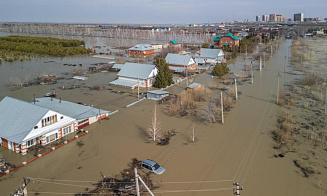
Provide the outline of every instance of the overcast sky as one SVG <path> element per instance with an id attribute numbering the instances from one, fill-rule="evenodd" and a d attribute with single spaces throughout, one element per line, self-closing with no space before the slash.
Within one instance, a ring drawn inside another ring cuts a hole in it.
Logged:
<path id="1" fill-rule="evenodd" d="M 235 20 L 240 21 L 247 19 L 254 21 L 256 15 L 269 14 L 281 14 L 285 17 L 293 17 L 294 13 L 304 12 L 304 17 L 320 17 L 327 18 L 327 0 L 263 0 L 0 0 L 0 21 L 5 22 L 56 22 L 89 23 L 114 23 L 137 24 L 176 24 L 199 23 L 209 23 L 232 21 L 234 16 Z"/>

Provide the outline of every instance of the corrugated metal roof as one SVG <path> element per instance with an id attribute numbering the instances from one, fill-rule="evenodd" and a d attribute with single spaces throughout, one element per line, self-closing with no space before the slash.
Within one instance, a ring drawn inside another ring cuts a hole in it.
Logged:
<path id="1" fill-rule="evenodd" d="M 161 95 L 165 94 L 169 94 L 169 92 L 160 90 L 151 90 L 153 91 L 148 91 L 147 93 Z"/>
<path id="2" fill-rule="evenodd" d="M 230 37 L 235 40 L 239 40 L 240 39 L 236 36 L 232 36 L 234 35 L 230 33 L 227 34 L 223 36 L 226 37 Z"/>
<path id="3" fill-rule="evenodd" d="M 13 98 L 9 97 L 5 97 L 0 103 L 0 136 L 13 142 L 17 143 L 21 143 L 22 141 L 49 110 L 49 109 L 45 108 L 23 101 Z"/>
<path id="4" fill-rule="evenodd" d="M 117 69 L 121 69 L 125 64 L 114 64 L 112 68 Z"/>
<path id="5" fill-rule="evenodd" d="M 175 40 L 174 40 L 169 41 L 175 45 L 179 43 Z"/>
<path id="6" fill-rule="evenodd" d="M 138 45 L 133 46 L 135 47 L 129 48 L 129 50 L 140 51 L 155 50 L 154 49 L 152 46 L 153 45 L 147 44 L 136 44 Z"/>
<path id="7" fill-rule="evenodd" d="M 60 100 L 52 98 L 52 102 L 50 97 L 45 97 L 43 98 L 37 98 L 37 100 L 36 105 L 51 109 L 52 110 L 72 118 L 79 120 L 79 119 L 83 119 L 91 117 L 96 116 L 99 114 L 99 109 L 88 106 L 86 106 L 79 104 L 67 101 L 61 100 L 60 104 Z M 100 110 L 101 115 L 109 113 L 109 111 L 104 110 Z"/>
<path id="8" fill-rule="evenodd" d="M 191 61 L 191 56 L 176 54 L 172 53 L 168 53 L 165 59 L 166 59 L 166 62 L 171 65 L 178 65 L 182 66 L 194 64 L 194 61 Z"/>
<path id="9" fill-rule="evenodd" d="M 118 73 L 117 76 L 121 77 L 125 77 L 137 79 L 137 78 L 142 79 L 147 79 L 152 77 L 151 74 L 153 70 L 156 70 L 156 66 L 154 65 L 146 64 L 130 63 L 126 63 L 121 69 Z M 157 73 L 157 71 L 155 71 L 155 76 Z"/>
<path id="10" fill-rule="evenodd" d="M 137 82 L 133 81 L 126 80 L 122 79 L 118 79 L 116 80 L 115 80 L 109 83 L 109 84 L 119 86 L 128 87 L 132 88 L 136 86 L 137 86 Z"/>
<path id="11" fill-rule="evenodd" d="M 197 64 L 201 63 L 199 64 L 204 64 L 205 63 L 204 58 L 195 58 L 195 61 Z"/>
<path id="12" fill-rule="evenodd" d="M 213 49 L 201 48 L 201 53 L 200 57 L 203 58 L 210 58 L 214 59 L 218 57 L 218 54 L 223 50 L 219 49 Z M 199 52 L 198 53 L 199 55 Z"/>
<path id="13" fill-rule="evenodd" d="M 189 88 L 194 89 L 196 87 L 202 85 L 198 83 L 193 83 L 190 85 L 186 87 Z"/>

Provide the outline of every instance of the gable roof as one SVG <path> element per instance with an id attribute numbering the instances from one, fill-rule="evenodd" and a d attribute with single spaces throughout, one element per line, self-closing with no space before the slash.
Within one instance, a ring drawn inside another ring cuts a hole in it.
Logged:
<path id="1" fill-rule="evenodd" d="M 148 79 L 151 73 L 157 67 L 154 65 L 146 64 L 130 63 L 126 63 L 121 69 L 118 73 L 117 76 L 122 77 L 134 78 L 137 79 L 137 78 L 142 79 Z"/>
<path id="2" fill-rule="evenodd" d="M 178 42 L 174 40 L 169 41 L 175 45 L 179 43 Z"/>
<path id="3" fill-rule="evenodd" d="M 186 87 L 192 89 L 193 89 L 199 86 L 201 86 L 201 84 L 197 83 L 193 83 L 188 86 Z"/>
<path id="4" fill-rule="evenodd" d="M 97 116 L 99 113 L 99 109 L 88 106 L 83 105 L 67 101 L 61 100 L 61 103 L 60 100 L 49 97 L 43 97 L 41 98 L 37 98 L 36 105 L 51 109 L 53 111 L 55 111 L 64 115 L 78 120 L 88 118 L 93 116 Z M 100 110 L 101 115 L 109 113 L 109 111 L 104 110 Z"/>
<path id="5" fill-rule="evenodd" d="M 199 55 L 201 58 L 209 58 L 216 59 L 218 56 L 221 51 L 222 53 L 222 50 L 220 49 L 212 49 L 202 48 L 200 49 L 201 51 L 201 55 Z M 197 53 L 199 54 L 199 52 Z"/>
<path id="6" fill-rule="evenodd" d="M 216 36 L 218 37 L 214 37 L 213 41 L 215 41 L 219 42 L 219 40 L 223 37 L 221 36 Z"/>
<path id="7" fill-rule="evenodd" d="M 232 36 L 234 35 L 230 33 L 227 34 L 223 36 L 226 37 L 230 37 L 235 40 L 239 40 L 240 39 L 236 36 Z"/>
<path id="8" fill-rule="evenodd" d="M 190 61 L 192 57 L 190 56 L 183 55 L 171 53 L 168 53 L 165 59 L 168 64 L 173 65 L 182 65 L 180 66 L 190 65 Z"/>
<path id="9" fill-rule="evenodd" d="M 155 49 L 151 46 L 153 45 L 147 44 L 138 44 L 134 46 L 128 49 L 128 50 L 141 51 L 153 50 Z"/>
<path id="10" fill-rule="evenodd" d="M 49 110 L 49 109 L 38 106 L 24 101 L 13 98 L 6 96 L 0 103 L 0 136 L 6 139 L 16 143 L 21 143 L 23 139 L 27 136 L 34 127 L 43 117 Z"/>

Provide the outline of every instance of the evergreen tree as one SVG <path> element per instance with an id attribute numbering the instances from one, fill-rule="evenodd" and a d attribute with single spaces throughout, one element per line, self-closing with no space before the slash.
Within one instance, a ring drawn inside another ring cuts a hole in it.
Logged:
<path id="1" fill-rule="evenodd" d="M 229 69 L 227 65 L 227 63 L 220 63 L 222 64 L 217 63 L 212 71 L 212 75 L 215 76 L 222 76 L 228 73 L 229 73 Z"/>
<path id="2" fill-rule="evenodd" d="M 203 45 L 202 43 L 202 48 L 209 48 L 210 47 L 209 43 L 204 43 Z"/>
<path id="3" fill-rule="evenodd" d="M 165 88 L 165 87 L 170 85 L 173 84 L 172 75 L 169 68 L 169 65 L 164 58 L 158 58 L 154 60 L 154 64 L 157 66 L 158 72 L 157 77 L 156 75 L 155 81 L 153 85 L 154 87 L 159 88 Z"/>

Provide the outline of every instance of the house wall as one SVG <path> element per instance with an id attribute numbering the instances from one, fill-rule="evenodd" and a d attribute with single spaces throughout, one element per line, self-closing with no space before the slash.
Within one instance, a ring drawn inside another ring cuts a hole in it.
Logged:
<path id="1" fill-rule="evenodd" d="M 142 51 L 134 50 L 130 50 L 128 51 L 130 55 L 141 55 L 154 54 L 155 53 L 154 49 L 149 50 Z"/>
<path id="2" fill-rule="evenodd" d="M 120 76 L 119 79 L 121 79 L 135 82 L 137 83 L 138 81 L 140 87 L 146 87 L 144 88 L 151 87 L 153 85 L 154 79 L 155 78 L 150 78 L 146 80 L 144 79 L 139 79 L 139 81 L 136 79 L 138 78 L 128 78 Z"/>
<path id="3" fill-rule="evenodd" d="M 8 148 L 8 140 L 7 140 L 3 138 L 1 138 L 2 140 L 2 146 L 6 148 Z"/>
<path id="4" fill-rule="evenodd" d="M 187 69 L 194 70 L 196 69 L 196 63 L 192 64 L 189 64 L 187 67 Z M 169 64 L 169 66 L 177 67 L 181 68 L 185 68 L 185 66 L 181 65 L 179 65 Z"/>
<path id="5" fill-rule="evenodd" d="M 223 37 L 219 40 L 219 44 L 222 48 L 224 43 L 225 44 L 228 43 L 231 48 L 233 45 L 239 46 L 239 40 L 235 40 L 230 37 L 226 36 L 228 37 Z"/>
<path id="6" fill-rule="evenodd" d="M 169 96 L 169 93 L 160 95 L 157 94 L 147 93 L 147 99 L 149 99 L 158 100 L 156 101 L 160 100 L 165 97 Z"/>

